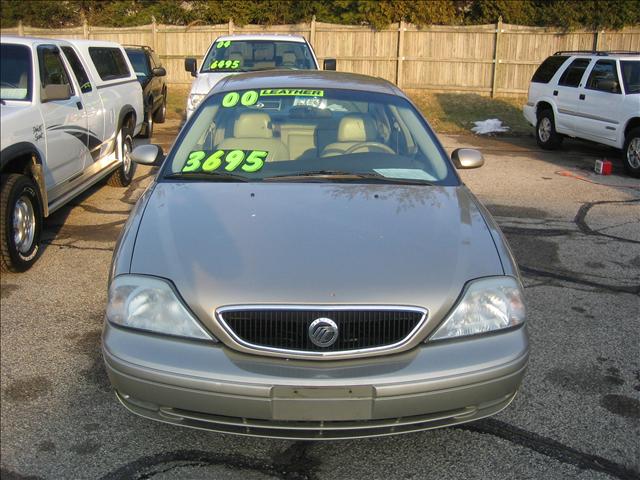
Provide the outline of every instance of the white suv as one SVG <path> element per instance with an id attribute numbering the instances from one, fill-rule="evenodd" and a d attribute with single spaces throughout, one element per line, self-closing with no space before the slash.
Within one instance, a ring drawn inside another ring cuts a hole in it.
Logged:
<path id="1" fill-rule="evenodd" d="M 565 135 L 593 141 L 623 150 L 623 161 L 626 169 L 630 175 L 640 177 L 640 52 L 560 51 L 547 58 L 536 71 L 530 83 L 527 103 L 524 107 L 524 116 L 535 129 L 537 142 L 543 149 L 554 149 L 560 146 Z"/>

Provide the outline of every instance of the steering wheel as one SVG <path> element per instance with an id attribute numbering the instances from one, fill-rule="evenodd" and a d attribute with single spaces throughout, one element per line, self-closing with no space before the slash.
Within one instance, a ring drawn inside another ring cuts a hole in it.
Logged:
<path id="1" fill-rule="evenodd" d="M 378 142 L 370 141 L 364 141 L 366 142 L 361 142 L 351 146 L 344 153 L 345 155 L 353 153 L 360 149 L 365 147 L 377 149 L 385 153 L 396 154 L 396 152 L 388 146 L 384 144 Z"/>
<path id="2" fill-rule="evenodd" d="M 18 85 L 14 84 L 10 82 L 4 81 L 0 81 L 0 86 L 6 86 L 12 88 L 19 88 Z"/>

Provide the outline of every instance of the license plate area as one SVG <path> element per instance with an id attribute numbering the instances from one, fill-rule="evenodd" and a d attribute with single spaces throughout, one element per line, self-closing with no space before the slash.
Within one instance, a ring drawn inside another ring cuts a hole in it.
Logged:
<path id="1" fill-rule="evenodd" d="M 373 398 L 373 387 L 369 386 L 339 387 L 299 387 L 277 386 L 272 388 L 272 414 L 274 420 L 322 421 L 361 420 L 371 419 Z"/>

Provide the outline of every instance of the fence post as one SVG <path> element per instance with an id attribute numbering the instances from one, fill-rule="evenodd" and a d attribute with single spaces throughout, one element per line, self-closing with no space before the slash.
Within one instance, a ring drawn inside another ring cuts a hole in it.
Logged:
<path id="1" fill-rule="evenodd" d="M 228 22 L 228 34 L 231 35 L 234 33 L 234 24 L 232 19 L 230 18 Z"/>
<path id="2" fill-rule="evenodd" d="M 157 25 L 156 21 L 155 16 L 152 16 L 152 49 L 158 53 L 157 50 L 158 46 L 157 37 L 158 32 L 157 29 Z"/>
<path id="3" fill-rule="evenodd" d="M 89 27 L 86 18 L 83 18 L 83 38 L 85 39 L 89 39 Z"/>
<path id="4" fill-rule="evenodd" d="M 594 38 L 593 49 L 597 51 L 601 49 L 601 44 L 600 46 L 601 40 L 601 34 L 604 34 L 604 30 L 601 31 L 597 30 L 594 33 Z"/>
<path id="5" fill-rule="evenodd" d="M 404 54 L 404 33 L 406 29 L 406 25 L 403 19 L 399 22 L 398 33 L 398 42 L 397 61 L 396 84 L 400 89 L 402 85 L 403 68 Z"/>
<path id="6" fill-rule="evenodd" d="M 317 16 L 313 15 L 311 20 L 310 27 L 309 39 L 309 43 L 315 48 L 315 44 L 316 24 L 316 17 Z"/>
<path id="7" fill-rule="evenodd" d="M 500 16 L 496 25 L 495 46 L 494 52 L 493 67 L 492 85 L 491 94 L 492 99 L 496 96 L 497 88 L 497 68 L 499 61 L 498 57 L 500 36 L 502 32 L 502 17 Z"/>
<path id="8" fill-rule="evenodd" d="M 18 23 L 18 27 L 17 25 L 18 31 L 18 36 L 24 36 L 24 29 L 23 25 L 22 20 L 19 20 Z"/>

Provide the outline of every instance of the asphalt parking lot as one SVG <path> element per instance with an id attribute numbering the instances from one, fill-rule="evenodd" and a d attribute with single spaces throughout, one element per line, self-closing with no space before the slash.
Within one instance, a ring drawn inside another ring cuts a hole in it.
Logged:
<path id="1" fill-rule="evenodd" d="M 623 174 L 621 162 L 615 159 L 613 176 L 602 177 L 591 173 L 595 159 L 614 156 L 614 151 L 568 140 L 562 150 L 552 153 L 540 151 L 531 137 L 503 137 L 488 139 L 470 136 L 441 136 L 448 151 L 464 145 L 481 148 L 488 163 L 482 169 L 463 172 L 464 180 L 495 216 L 510 241 L 525 280 L 532 357 L 523 387 L 511 406 L 493 418 L 462 426 L 391 437 L 335 442 L 301 442 L 248 438 L 180 428 L 139 418 L 126 411 L 116 400 L 103 368 L 100 345 L 109 264 L 114 244 L 132 206 L 153 177 L 148 168 L 139 168 L 133 185 L 125 190 L 98 185 L 48 219 L 44 234 L 46 249 L 34 268 L 23 274 L 1 275 L 1 475 L 3 479 L 154 479 L 193 478 L 294 479 L 387 478 L 547 478 L 640 478 L 640 182 Z M 156 141 L 167 147 L 176 132 L 177 122 L 156 126 Z"/>

